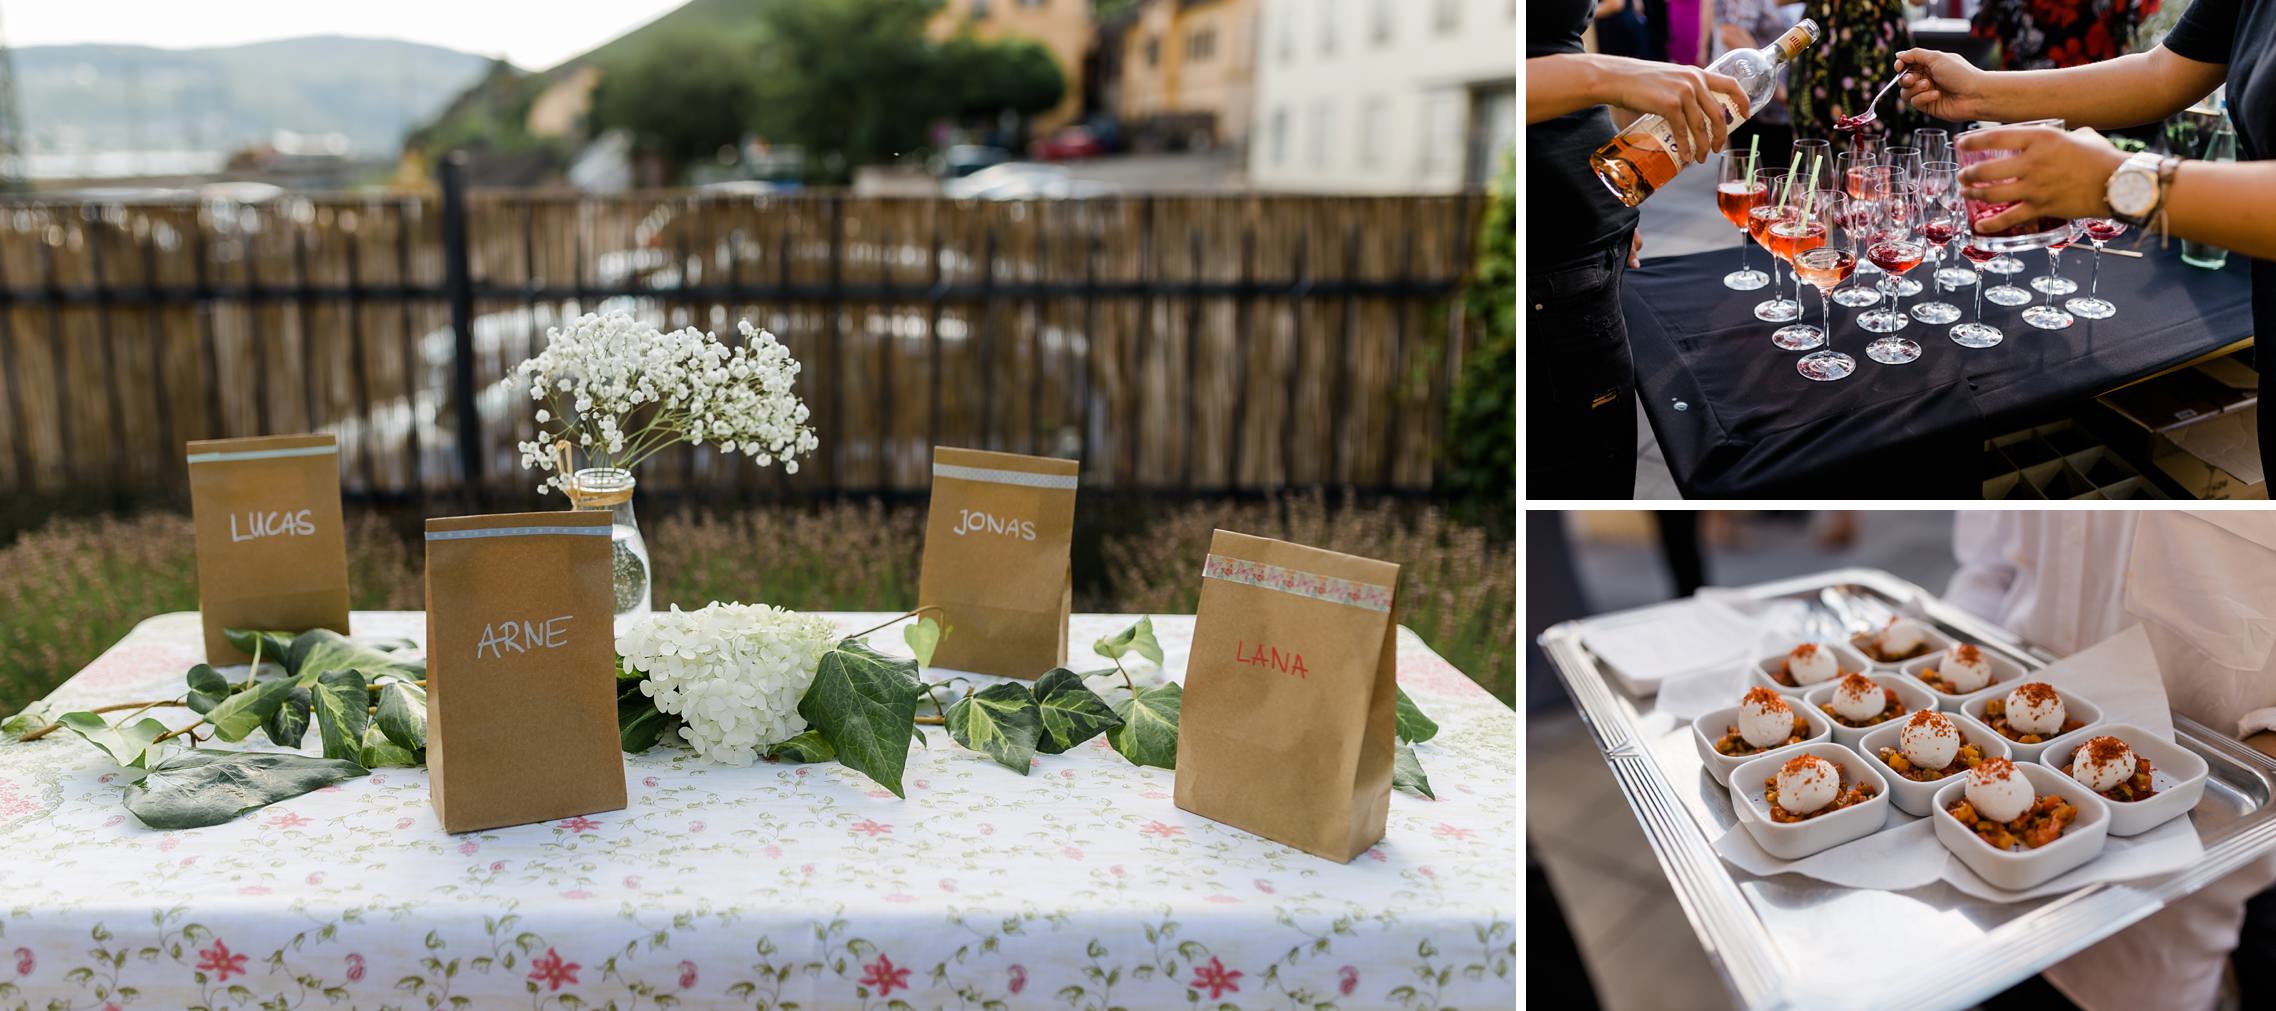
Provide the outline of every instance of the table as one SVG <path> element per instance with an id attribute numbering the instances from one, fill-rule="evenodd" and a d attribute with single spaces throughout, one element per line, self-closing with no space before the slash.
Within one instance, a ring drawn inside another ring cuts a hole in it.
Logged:
<path id="1" fill-rule="evenodd" d="M 99 1007 L 132 991 L 135 1008 L 247 1007 L 272 998 L 314 1007 L 660 1004 L 665 997 L 687 1006 L 1159 1007 L 1204 997 L 1210 1004 L 1507 1007 L 1515 994 L 1515 715 L 1401 628 L 1397 653 L 1400 684 L 1443 728 L 1417 749 L 1440 799 L 1394 795 L 1385 841 L 1344 867 L 1177 810 L 1169 771 L 1133 767 L 1097 740 L 1018 777 L 932 731 L 930 748 L 912 751 L 904 802 L 840 765 L 720 767 L 669 746 L 626 759 L 631 805 L 623 811 L 456 836 L 440 831 L 422 770 L 388 769 L 200 831 L 152 832 L 126 814 L 118 797 L 125 778 L 80 740 L 0 743 L 0 1005 Z M 198 616 L 182 612 L 150 618 L 52 694 L 59 705 L 86 706 L 180 691 L 182 671 L 200 659 Z M 418 612 L 356 612 L 356 634 L 421 637 Z M 1182 676 L 1192 617 L 1155 615 L 1170 674 Z M 1074 615 L 1069 636 L 1078 651 L 1135 616 Z M 832 614 L 844 631 L 869 627 L 891 615 Z"/>
<path id="2" fill-rule="evenodd" d="M 2100 278 L 2103 295 L 2119 307 L 2117 316 L 2053 332 L 2032 328 L 2012 309 L 1984 303 L 1985 318 L 2006 333 L 2001 346 L 1969 351 L 1949 342 L 1945 327 L 1914 323 L 1902 332 L 1925 348 L 1920 361 L 1887 367 L 1863 357 L 1868 335 L 1853 322 L 1858 311 L 1833 306 L 1833 347 L 1858 359 L 1858 372 L 1835 383 L 1812 382 L 1795 372 L 1796 355 L 1769 344 L 1772 328 L 1751 315 L 1764 292 L 1732 292 L 1719 284 L 1737 258 L 1730 249 L 1653 259 L 1628 272 L 1623 297 L 1641 400 L 1680 492 L 1687 497 L 1978 498 L 1982 440 L 2070 413 L 2101 392 L 2238 344 L 2252 335 L 2248 260 L 2234 256 L 2225 270 L 2210 271 L 2181 264 L 2178 243 L 2164 252 L 2147 240 L 2144 260 L 2109 256 Z M 2085 286 L 2091 266 L 2090 248 L 2080 244 L 2065 252 L 2064 274 Z M 2012 279 L 2019 285 L 2045 269 L 2042 253 L 2019 254 L 2030 269 Z M 1945 296 L 1969 314 L 1974 293 L 1964 289 Z M 1817 293 L 1805 289 L 1806 319 L 1819 322 Z M 1926 265 L 1912 273 L 1926 283 Z"/>

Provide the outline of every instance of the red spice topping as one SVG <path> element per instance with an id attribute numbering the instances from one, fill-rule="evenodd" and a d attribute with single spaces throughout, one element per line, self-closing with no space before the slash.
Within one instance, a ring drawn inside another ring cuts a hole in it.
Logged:
<path id="1" fill-rule="evenodd" d="M 1936 737 L 1952 736 L 1957 733 L 1955 725 L 1941 713 L 1931 710 L 1919 710 L 1906 720 L 1908 729 L 1921 728 L 1930 728 Z"/>
<path id="2" fill-rule="evenodd" d="M 1851 673 L 1844 676 L 1835 693 L 1862 697 L 1881 690 L 1879 686 L 1859 673 Z"/>
<path id="3" fill-rule="evenodd" d="M 1784 699 L 1777 693 L 1765 687 L 1753 686 L 1744 694 L 1741 707 L 1758 709 L 1768 712 L 1784 711 L 1788 709 Z"/>
<path id="4" fill-rule="evenodd" d="M 2098 736 L 2087 740 L 2080 750 L 2092 762 L 2098 764 L 2111 764 L 2119 762 L 2131 754 L 2131 748 L 2120 739 L 2109 736 Z"/>
<path id="5" fill-rule="evenodd" d="M 1814 643 L 1804 643 L 1794 648 L 1789 654 L 1790 658 L 1797 660 L 1805 660 L 1815 655 L 1820 647 Z"/>
<path id="6" fill-rule="evenodd" d="M 1798 775 L 1808 773 L 1823 775 L 1826 767 L 1830 767 L 1832 763 L 1815 755 L 1803 754 L 1788 760 L 1781 768 L 1781 774 Z"/>
<path id="7" fill-rule="evenodd" d="M 2044 682 L 2028 682 L 2017 687 L 2014 691 L 2014 695 L 2030 705 L 2037 706 L 2059 701 L 2059 695 L 2054 687 Z"/>
<path id="8" fill-rule="evenodd" d="M 1974 664 L 1981 661 L 1981 654 L 1979 648 L 1973 644 L 1961 643 L 1955 646 L 1952 652 L 1953 659 L 1957 662 Z"/>
<path id="9" fill-rule="evenodd" d="M 1973 775 L 1986 782 L 2003 781 L 2017 774 L 2015 767 L 2010 759 L 1998 757 L 1991 757 L 1986 759 L 1973 770 Z"/>

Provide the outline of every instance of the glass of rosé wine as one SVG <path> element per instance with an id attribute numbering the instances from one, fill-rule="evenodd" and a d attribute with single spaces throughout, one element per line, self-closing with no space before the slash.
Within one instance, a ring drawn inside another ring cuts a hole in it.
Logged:
<path id="1" fill-rule="evenodd" d="M 2099 270 L 2105 243 L 2117 238 L 2126 231 L 2126 224 L 2113 218 L 2088 218 L 2079 220 L 2080 229 L 2092 245 L 2095 255 L 2090 281 L 2089 295 L 2082 298 L 2071 298 L 2064 304 L 2073 314 L 2091 319 L 2104 319 L 2115 315 L 2115 306 L 2107 300 L 2100 299 L 2098 295 Z"/>
<path id="2" fill-rule="evenodd" d="M 1755 305 L 1753 312 L 1756 318 L 1765 322 L 1788 323 L 1800 317 L 1800 306 L 1797 300 L 1784 298 L 1784 278 L 1779 272 L 1779 263 L 1768 241 L 1768 230 L 1771 224 L 1782 218 L 1783 210 L 1779 202 L 1786 187 L 1787 171 L 1759 173 L 1767 188 L 1766 199 L 1748 210 L 1748 230 L 1755 242 L 1773 253 L 1773 296 Z"/>
<path id="3" fill-rule="evenodd" d="M 1996 346 L 2003 340 L 2004 334 L 2000 329 L 1983 322 L 1982 305 L 1987 293 L 1983 284 L 1977 284 L 1974 303 L 1975 319 L 1971 322 L 1962 322 L 1954 325 L 1949 332 L 1951 339 L 1960 346 L 1972 349 L 1983 349 Z M 1981 265 L 2002 254 L 1976 241 L 1977 237 L 1972 235 L 1962 235 L 1958 249 L 1963 258 Z M 2021 295 L 2022 289 L 2006 286 L 2009 290 Z"/>
<path id="4" fill-rule="evenodd" d="M 2041 329 L 2057 330 L 2069 328 L 2076 320 L 2069 311 L 2052 303 L 2054 296 L 2062 292 L 2054 285 L 2041 286 L 2038 279 L 2033 279 L 2032 286 L 2047 296 L 2046 302 L 2026 308 L 2021 315 L 2026 322 Z M 2060 254 L 2080 233 L 2071 222 L 2065 221 L 2065 234 L 2059 239 L 2049 241 L 2046 246 L 2053 278 L 2068 286 L 2066 290 L 2075 291 L 2075 283 L 2060 278 Z"/>
<path id="5" fill-rule="evenodd" d="M 1927 257 L 1927 241 L 1918 234 L 1924 211 L 1917 187 L 1900 183 L 1882 198 L 1872 234 L 1867 238 L 1867 257 L 1889 275 L 1882 284 L 1887 291 L 1889 281 L 1899 280 Z M 1875 361 L 1890 365 L 1904 364 L 1919 359 L 1921 346 L 1896 334 L 1912 321 L 1901 309 L 1901 295 L 1891 290 L 1891 305 L 1862 312 L 1858 317 L 1859 327 L 1882 336 L 1867 345 L 1867 355 Z"/>
<path id="6" fill-rule="evenodd" d="M 1720 171 L 1716 197 L 1718 211 L 1741 232 L 1741 269 L 1723 276 L 1722 283 L 1727 289 L 1742 291 L 1758 290 L 1771 282 L 1769 276 L 1751 268 L 1748 255 L 1749 224 L 1748 211 L 1766 200 L 1768 188 L 1758 165 L 1750 175 L 1750 154 L 1728 149 L 1718 155 Z"/>
<path id="7" fill-rule="evenodd" d="M 1834 189 L 1818 190 L 1807 210 L 1812 221 L 1823 232 L 1823 241 L 1796 253 L 1792 262 L 1798 277 L 1818 289 L 1821 297 L 1821 317 L 1827 346 L 1803 356 L 1796 364 L 1800 374 L 1815 381 L 1835 381 L 1850 375 L 1857 365 L 1853 357 L 1830 348 L 1832 330 L 1830 312 L 1831 293 L 1852 277 L 1859 259 L 1848 222 L 1857 221 L 1847 204 L 1865 203 Z"/>
<path id="8" fill-rule="evenodd" d="M 1796 183 L 1785 196 L 1783 203 L 1785 213 L 1768 228 L 1769 244 L 1775 254 L 1786 261 L 1797 277 L 1797 298 L 1801 281 L 1816 281 L 1801 275 L 1800 256 L 1825 245 L 1831 240 L 1830 210 L 1822 206 L 1834 191 L 1810 189 Z M 1773 344 L 1784 350 L 1805 351 L 1826 344 L 1826 330 L 1798 321 L 1773 332 Z"/>
<path id="9" fill-rule="evenodd" d="M 1915 304 L 1910 311 L 1914 319 L 1933 325 L 1954 323 L 1961 315 L 1959 308 L 1943 299 L 1944 286 L 1940 269 L 1946 247 L 1966 229 L 1965 219 L 1956 199 L 1956 163 L 1924 163 L 1919 188 L 1922 210 L 1921 236 L 1928 242 L 1936 296 L 1932 301 Z"/>

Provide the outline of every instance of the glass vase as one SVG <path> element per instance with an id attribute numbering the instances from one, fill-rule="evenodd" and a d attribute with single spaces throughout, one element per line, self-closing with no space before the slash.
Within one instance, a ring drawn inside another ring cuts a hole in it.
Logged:
<path id="1" fill-rule="evenodd" d="M 637 479 L 628 471 L 616 468 L 587 468 L 575 472 L 570 496 L 577 511 L 608 511 L 612 517 L 612 584 L 615 633 L 621 636 L 629 624 L 651 613 L 651 559 L 636 518 L 632 501 Z"/>

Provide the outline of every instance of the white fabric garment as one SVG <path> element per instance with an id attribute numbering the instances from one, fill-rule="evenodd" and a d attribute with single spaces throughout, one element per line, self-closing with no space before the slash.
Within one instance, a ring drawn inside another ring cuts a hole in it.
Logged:
<path id="1" fill-rule="evenodd" d="M 2214 729 L 2245 736 L 2276 724 L 2276 514 L 2257 512 L 1970 511 L 1956 520 L 1955 553 L 1960 566 L 1946 595 L 1951 602 L 2006 627 L 2035 645 L 2065 656 L 2139 622 L 2146 626 L 2174 709 Z M 2088 1011 L 2129 1011 L 2140 1008 L 2202 1009 L 2213 1006 L 2226 957 L 2235 948 L 2245 900 L 2276 882 L 2276 856 L 2257 861 L 2047 971 L 2048 979 Z"/>

